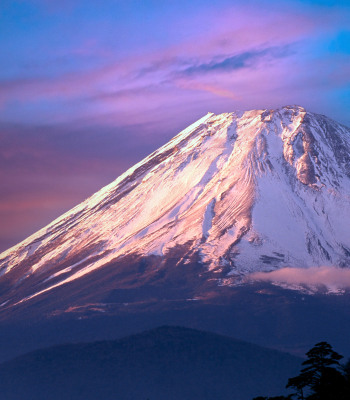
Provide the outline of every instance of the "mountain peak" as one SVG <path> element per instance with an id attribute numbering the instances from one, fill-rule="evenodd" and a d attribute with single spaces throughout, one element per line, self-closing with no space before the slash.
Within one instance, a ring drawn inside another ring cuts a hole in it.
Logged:
<path id="1" fill-rule="evenodd" d="M 0 269 L 9 291 L 3 298 L 3 304 L 13 303 L 20 304 L 86 276 L 111 264 L 116 265 L 126 257 L 157 257 L 162 260 L 172 257 L 178 267 L 184 268 L 194 262 L 202 266 L 203 270 L 215 271 L 219 285 L 232 285 L 249 272 L 268 271 L 287 266 L 302 267 L 329 265 L 347 266 L 350 261 L 350 230 L 348 222 L 342 217 L 349 209 L 350 187 L 350 130 L 325 117 L 305 111 L 303 107 L 293 105 L 274 110 L 256 110 L 218 114 L 209 113 L 181 132 L 165 145 L 131 168 L 110 184 L 20 244 L 0 255 Z"/>

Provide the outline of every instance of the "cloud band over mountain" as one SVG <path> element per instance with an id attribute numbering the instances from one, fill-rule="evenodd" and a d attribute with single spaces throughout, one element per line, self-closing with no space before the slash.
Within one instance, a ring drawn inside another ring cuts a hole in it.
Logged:
<path id="1" fill-rule="evenodd" d="M 324 286 L 331 290 L 350 288 L 350 270 L 336 267 L 326 266 L 321 267 L 301 268 L 289 267 L 269 272 L 257 272 L 253 273 L 248 277 L 252 280 L 265 281 L 269 282 L 282 283 L 293 285 L 320 286 Z"/>

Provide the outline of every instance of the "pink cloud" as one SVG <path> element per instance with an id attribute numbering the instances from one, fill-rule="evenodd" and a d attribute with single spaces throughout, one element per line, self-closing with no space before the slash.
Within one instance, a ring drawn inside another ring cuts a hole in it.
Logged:
<path id="1" fill-rule="evenodd" d="M 310 16 L 305 8 L 287 9 L 283 7 L 265 10 L 262 18 L 260 9 L 238 6 L 218 11 L 212 9 L 180 21 L 191 34 L 173 39 L 165 48 L 160 44 L 158 50 L 145 46 L 126 57 L 111 54 L 108 46 L 104 48 L 92 37 L 75 50 L 77 56 L 83 57 L 104 54 L 109 61 L 105 66 L 79 72 L 75 71 L 54 77 L 40 77 L 0 82 L 0 106 L 7 122 L 19 121 L 29 123 L 38 120 L 45 123 L 69 123 L 78 121 L 84 124 L 91 119 L 102 121 L 104 125 L 131 124 L 143 122 L 152 123 L 158 119 L 160 110 L 170 118 L 191 109 L 195 116 L 210 109 L 217 112 L 236 109 L 274 107 L 284 104 L 299 103 L 309 107 L 324 97 L 325 83 L 338 79 L 341 85 L 347 78 L 345 63 L 325 60 L 323 68 L 322 60 L 311 59 L 305 42 L 312 41 L 320 35 L 337 29 L 336 14 L 325 21 L 323 14 Z M 251 53 L 253 59 L 241 68 L 215 68 L 221 63 Z M 190 70 L 195 72 L 191 75 L 185 72 Z M 45 111 L 40 109 L 45 102 Z"/>
<path id="2" fill-rule="evenodd" d="M 249 279 L 259 281 L 264 281 L 294 285 L 319 286 L 324 286 L 330 289 L 344 289 L 350 287 L 350 268 L 342 268 L 326 266 L 321 266 L 323 267 L 297 268 L 289 267 L 269 272 L 260 272 L 252 273 L 249 277 Z"/>
<path id="3" fill-rule="evenodd" d="M 206 62 L 217 56 L 221 57 L 268 46 L 277 46 L 297 41 L 314 31 L 316 22 L 301 13 L 295 11 L 291 14 L 286 15 L 281 12 L 264 13 L 264 19 L 255 9 L 237 8 L 214 15 L 206 16 L 201 14 L 196 21 L 190 23 L 201 25 L 208 19 L 208 29 L 199 29 L 200 35 L 194 34 L 186 40 L 156 51 L 141 50 L 139 54 L 121 60 L 115 61 L 104 67 L 97 68 L 92 71 L 65 74 L 55 78 L 43 78 L 15 80 L 1 84 L 1 94 L 0 101 L 4 102 L 13 99 L 24 101 L 39 99 L 66 98 L 79 98 L 90 95 L 99 90 L 132 89 L 147 86 L 151 83 L 156 83 L 168 76 L 173 71 L 179 68 L 178 62 L 183 59 L 183 63 Z M 110 54 L 110 50 L 98 47 L 95 39 L 91 38 L 76 51 L 79 55 L 106 53 Z M 153 73 L 137 76 L 138 72 L 149 66 L 154 67 Z"/>
<path id="4" fill-rule="evenodd" d="M 232 91 L 226 88 L 222 87 L 218 85 L 211 84 L 199 82 L 188 80 L 190 81 L 183 80 L 179 80 L 178 82 L 178 86 L 183 88 L 185 89 L 203 91 L 208 92 L 217 96 L 221 97 L 225 97 L 229 98 L 233 100 L 238 100 L 241 98 L 238 96 Z"/>

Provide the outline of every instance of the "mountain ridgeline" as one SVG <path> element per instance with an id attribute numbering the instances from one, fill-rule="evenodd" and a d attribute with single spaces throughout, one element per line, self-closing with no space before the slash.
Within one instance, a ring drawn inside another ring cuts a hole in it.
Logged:
<path id="1" fill-rule="evenodd" d="M 264 348 L 245 342 L 207 332 L 177 327 L 166 326 L 118 340 L 58 346 L 37 351 L 0 365 L 0 386 L 1 396 L 8 400 L 59 400 L 63 399 L 80 400 L 95 400 L 101 398 L 108 400 L 118 399 L 123 400 L 147 399 L 154 400 L 191 400 L 195 399 L 212 400 L 251 400 L 252 396 L 264 393 L 272 395 L 284 391 L 285 382 L 289 376 L 297 373 L 301 360 L 288 354 Z"/>
<path id="2" fill-rule="evenodd" d="M 251 272 L 270 271 L 285 267 L 350 266 L 350 223 L 346 216 L 349 208 L 350 190 L 350 130 L 323 116 L 308 112 L 300 106 L 289 106 L 276 110 L 257 110 L 216 115 L 209 113 L 180 133 L 176 137 L 88 199 L 19 244 L 0 255 L 0 315 L 4 318 L 31 307 L 47 314 L 66 312 L 91 305 L 107 310 L 114 304 L 142 302 L 146 299 L 143 293 L 153 291 L 152 299 L 209 299 L 228 288 L 241 284 Z"/>

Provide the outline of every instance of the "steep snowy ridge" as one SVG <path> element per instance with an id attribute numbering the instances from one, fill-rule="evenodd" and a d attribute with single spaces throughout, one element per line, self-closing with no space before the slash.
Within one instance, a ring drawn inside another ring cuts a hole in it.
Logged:
<path id="1" fill-rule="evenodd" d="M 13 302 L 19 303 L 73 281 L 127 255 L 149 256 L 156 255 L 166 258 L 170 251 L 179 248 L 185 249 L 178 257 L 178 263 L 186 264 L 198 254 L 205 270 L 211 270 L 222 275 L 221 284 L 234 284 L 237 278 L 254 271 L 268 271 L 287 266 L 302 267 L 329 265 L 344 267 L 350 266 L 350 130 L 323 116 L 307 112 L 300 106 L 290 106 L 275 110 L 257 110 L 216 115 L 210 113 L 183 131 L 172 140 L 91 197 L 21 243 L 0 255 L 1 281 L 8 293 L 4 298 L 4 307 Z M 21 286 L 26 296 L 13 296 Z"/>

